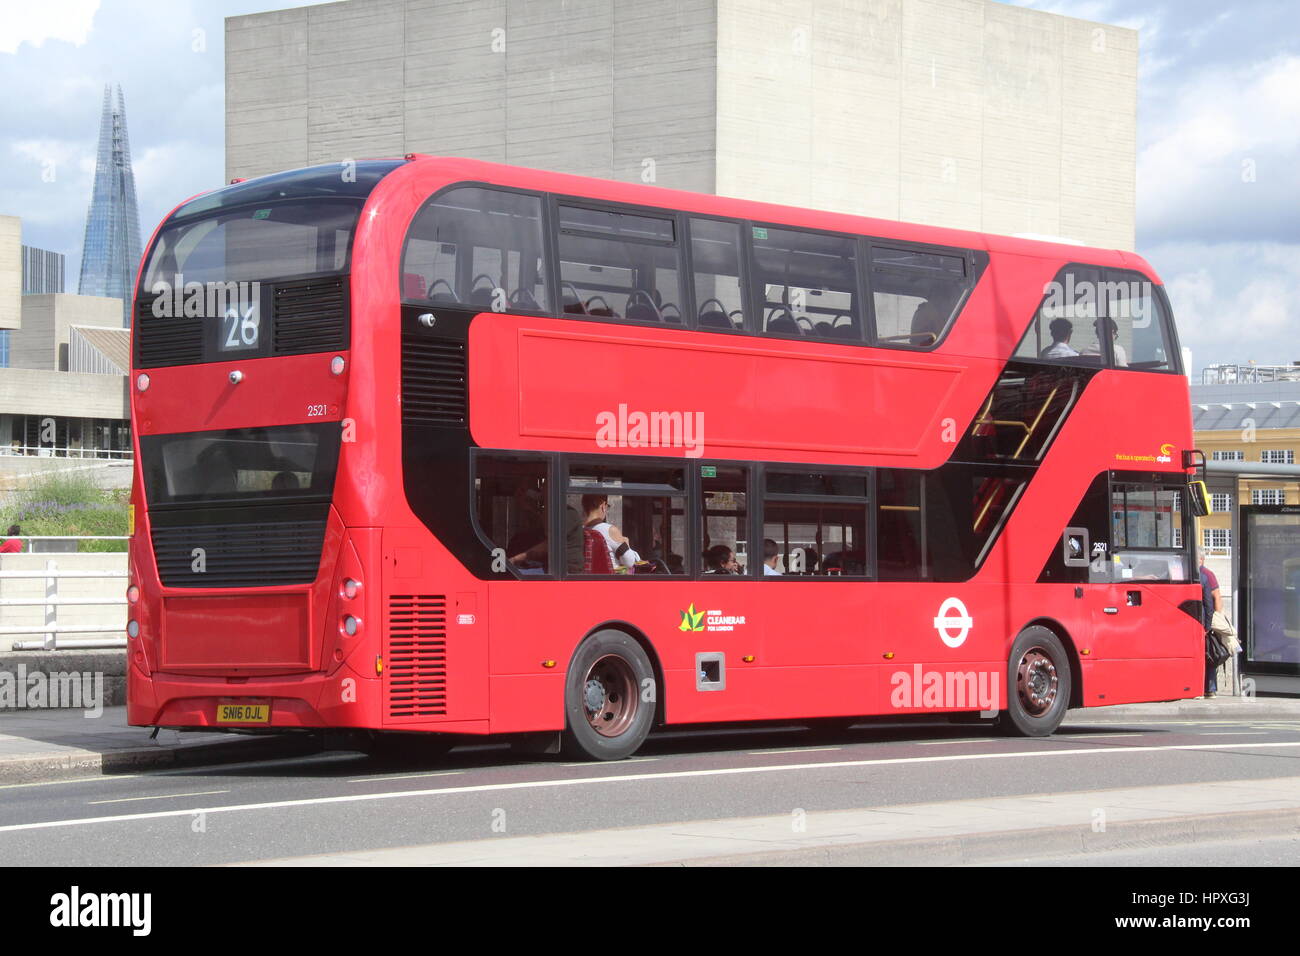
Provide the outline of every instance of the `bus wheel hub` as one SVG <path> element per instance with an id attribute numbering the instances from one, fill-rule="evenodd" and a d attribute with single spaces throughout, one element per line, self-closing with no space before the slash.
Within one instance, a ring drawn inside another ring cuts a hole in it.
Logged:
<path id="1" fill-rule="evenodd" d="M 617 655 L 608 655 L 596 661 L 589 670 L 584 684 L 583 703 L 589 723 L 601 736 L 616 737 L 627 731 L 634 721 L 638 710 L 637 682 L 631 667 L 625 659 Z"/>
<path id="2" fill-rule="evenodd" d="M 1031 648 L 1021 659 L 1017 669 L 1017 689 L 1021 702 L 1028 713 L 1037 716 L 1045 713 L 1050 710 L 1056 698 L 1059 680 L 1054 662 L 1041 648 Z"/>

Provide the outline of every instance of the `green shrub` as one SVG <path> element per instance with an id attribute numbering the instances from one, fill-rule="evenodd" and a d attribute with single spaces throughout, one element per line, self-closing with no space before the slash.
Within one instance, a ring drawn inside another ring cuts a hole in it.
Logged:
<path id="1" fill-rule="evenodd" d="M 13 492 L 0 509 L 0 531 L 15 523 L 21 526 L 23 535 L 76 537 L 95 535 L 127 535 L 129 491 L 99 489 L 91 478 L 79 473 L 55 474 L 40 476 Z M 108 552 L 126 551 L 127 541 L 81 541 L 79 551 Z"/>

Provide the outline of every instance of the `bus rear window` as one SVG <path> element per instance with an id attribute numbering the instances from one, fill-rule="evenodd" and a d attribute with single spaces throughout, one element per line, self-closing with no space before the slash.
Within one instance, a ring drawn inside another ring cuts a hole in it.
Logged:
<path id="1" fill-rule="evenodd" d="M 188 283 L 269 281 L 293 277 L 346 271 L 349 259 L 350 243 L 359 212 L 359 202 L 335 201 L 268 202 L 194 220 L 181 221 L 165 229 L 153 247 L 142 289 L 147 294 L 160 282 L 176 288 Z"/>
<path id="2" fill-rule="evenodd" d="M 142 468 L 150 505 L 231 501 L 327 499 L 332 493 L 338 458 L 341 430 L 337 422 L 185 433 L 141 437 Z"/>

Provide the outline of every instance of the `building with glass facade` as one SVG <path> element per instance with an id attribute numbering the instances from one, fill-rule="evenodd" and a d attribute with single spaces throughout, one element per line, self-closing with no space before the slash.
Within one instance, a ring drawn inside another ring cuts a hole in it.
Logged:
<path id="1" fill-rule="evenodd" d="M 114 297 L 121 299 L 122 325 L 129 326 L 133 283 L 141 254 L 140 224 L 122 92 L 120 86 L 114 89 L 106 86 L 105 90 L 92 198 L 87 217 L 78 291 L 81 295 Z"/>

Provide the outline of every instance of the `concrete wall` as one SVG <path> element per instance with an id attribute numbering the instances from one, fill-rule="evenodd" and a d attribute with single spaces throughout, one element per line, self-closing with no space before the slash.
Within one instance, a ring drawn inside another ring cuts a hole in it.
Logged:
<path id="1" fill-rule="evenodd" d="M 635 4 L 598 0 L 351 0 L 227 19 L 227 175 L 247 177 L 307 164 L 416 151 L 476 158 L 891 218 L 999 232 L 1065 236 L 1085 243 L 1130 249 L 1134 242 L 1137 33 L 986 0 L 644 0 Z"/>
<path id="2" fill-rule="evenodd" d="M 1004 234 L 1027 233 L 1065 236 L 1088 244 L 1126 248 L 1134 245 L 1137 57 L 1137 32 L 983 0 L 719 0 L 717 192 L 726 194 Z"/>
<path id="3" fill-rule="evenodd" d="M 716 59 L 715 3 L 711 0 L 642 0 L 636 4 L 589 0 L 552 4 L 526 0 L 354 0 L 227 19 L 226 33 L 227 177 L 247 177 L 313 163 L 418 152 L 465 156 L 596 176 L 651 181 L 682 188 L 712 192 Z"/>
<path id="4" fill-rule="evenodd" d="M 121 299 L 67 294 L 35 294 L 21 297 L 22 327 L 10 335 L 10 366 L 16 369 L 66 370 L 70 327 L 74 325 L 104 327 L 120 329 L 122 325 Z M 0 405 L 4 411 L 18 411 L 5 405 Z"/>
<path id="5" fill-rule="evenodd" d="M 4 413 L 115 419 L 124 420 L 129 418 L 129 409 L 126 376 L 112 376 L 89 373 L 69 373 L 20 368 L 0 369 L 0 408 Z"/>
<path id="6" fill-rule="evenodd" d="M 21 236 L 21 221 L 18 217 L 0 216 L 0 329 L 15 329 L 20 326 L 20 306 L 22 283 Z"/>
<path id="7" fill-rule="evenodd" d="M 0 599 L 40 599 L 46 595 L 45 577 L 8 579 L 2 574 L 8 571 L 45 571 L 48 561 L 54 561 L 59 571 L 102 571 L 125 572 L 127 568 L 127 552 L 105 553 L 34 554 L 29 553 L 0 555 Z M 113 633 L 103 634 L 67 635 L 89 637 L 123 637 L 126 620 L 126 604 L 109 605 L 71 605 L 59 607 L 57 616 L 59 623 L 89 625 L 110 628 Z M 127 581 L 125 577 L 58 579 L 59 597 L 117 600 L 125 595 Z M 44 604 L 36 606 L 5 607 L 2 615 L 4 626 L 41 625 L 45 623 Z M 17 637 L 0 636 L 0 652 L 8 651 L 13 640 L 37 640 L 41 635 L 24 635 Z"/>

